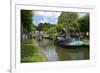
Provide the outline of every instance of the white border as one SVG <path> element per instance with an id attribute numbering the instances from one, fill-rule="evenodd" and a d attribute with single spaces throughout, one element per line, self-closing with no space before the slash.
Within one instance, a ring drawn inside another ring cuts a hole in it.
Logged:
<path id="1" fill-rule="evenodd" d="M 12 63 L 11 68 L 12 68 L 12 72 L 19 71 L 32 71 L 45 70 L 60 69 L 70 68 L 74 68 L 78 67 L 76 68 L 83 67 L 94 66 L 96 62 L 95 61 L 95 45 L 94 41 L 95 43 L 94 38 L 95 38 L 94 34 L 95 36 L 94 31 L 95 33 L 94 29 L 95 25 L 94 27 L 94 18 L 95 20 L 94 12 L 94 8 L 92 7 L 86 7 L 86 9 L 83 5 L 83 7 L 71 6 L 51 6 L 31 5 L 16 4 L 14 8 L 15 9 L 12 14 L 12 24 L 16 24 L 14 25 L 12 25 L 12 47 L 11 51 L 12 55 L 12 61 L 11 59 Z M 20 61 L 20 9 L 35 10 L 44 10 L 48 11 L 46 10 L 51 11 L 68 11 L 72 12 L 70 11 L 75 12 L 89 12 L 90 14 L 90 49 L 91 47 L 90 52 L 90 60 L 71 61 L 67 61 L 55 62 L 45 62 L 35 63 L 31 63 L 21 64 Z"/>

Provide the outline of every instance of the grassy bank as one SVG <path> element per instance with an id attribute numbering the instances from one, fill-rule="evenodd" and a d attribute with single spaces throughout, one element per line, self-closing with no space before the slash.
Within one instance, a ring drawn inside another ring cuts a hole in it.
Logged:
<path id="1" fill-rule="evenodd" d="M 21 61 L 22 63 L 31 62 L 43 62 L 48 60 L 46 58 L 38 47 L 38 44 L 37 46 L 36 41 L 31 39 L 32 40 L 25 40 L 21 45 Z"/>
<path id="2" fill-rule="evenodd" d="M 84 41 L 84 45 L 89 45 L 90 44 L 89 37 L 86 37 L 82 40 Z"/>

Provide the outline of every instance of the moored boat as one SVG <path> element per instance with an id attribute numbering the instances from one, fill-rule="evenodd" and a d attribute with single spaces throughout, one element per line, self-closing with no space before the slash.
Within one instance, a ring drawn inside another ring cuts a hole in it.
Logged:
<path id="1" fill-rule="evenodd" d="M 62 38 L 61 39 L 57 39 L 55 40 L 55 44 L 56 44 L 63 47 L 70 47 L 68 48 L 75 47 L 82 47 L 84 44 L 83 40 L 80 38 L 70 38 L 66 39 Z"/>

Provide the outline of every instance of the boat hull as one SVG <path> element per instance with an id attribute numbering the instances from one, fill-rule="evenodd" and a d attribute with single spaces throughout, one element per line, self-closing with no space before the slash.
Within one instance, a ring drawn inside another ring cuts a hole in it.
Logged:
<path id="1" fill-rule="evenodd" d="M 83 42 L 83 41 L 75 39 L 67 39 L 63 40 L 55 40 L 55 45 L 67 48 L 78 48 L 85 47 L 89 47 L 89 45 L 85 45 Z"/>

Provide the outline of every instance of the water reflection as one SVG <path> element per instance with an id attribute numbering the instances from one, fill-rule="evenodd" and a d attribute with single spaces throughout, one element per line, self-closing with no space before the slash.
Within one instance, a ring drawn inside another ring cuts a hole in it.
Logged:
<path id="1" fill-rule="evenodd" d="M 87 48 L 70 48 L 72 49 L 68 48 L 63 48 L 59 47 L 61 48 L 57 47 L 56 50 L 57 54 L 58 52 L 58 58 L 59 56 L 60 60 L 80 60 L 89 59 L 89 49 Z"/>
<path id="2" fill-rule="evenodd" d="M 64 48 L 57 46 L 55 46 L 53 41 L 51 40 L 44 39 L 43 41 L 38 41 L 39 46 L 40 48 L 43 52 L 46 57 L 47 57 L 48 61 L 61 61 L 74 60 L 82 60 L 89 59 L 89 48 Z"/>

